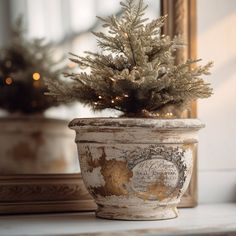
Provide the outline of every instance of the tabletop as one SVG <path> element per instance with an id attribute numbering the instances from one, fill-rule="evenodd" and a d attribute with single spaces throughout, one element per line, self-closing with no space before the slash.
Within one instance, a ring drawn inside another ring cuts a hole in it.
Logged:
<path id="1" fill-rule="evenodd" d="M 0 236 L 80 236 L 86 235 L 103 236 L 108 236 L 112 235 L 117 236 L 131 236 L 136 235 L 140 236 L 179 235 L 198 235 L 211 236 L 215 235 L 220 236 L 225 235 L 229 236 L 236 235 L 236 203 L 230 203 L 226 204 L 216 204 L 200 205 L 195 208 L 183 209 L 179 209 L 179 217 L 175 219 L 158 221 L 130 221 L 110 220 L 100 219 L 95 217 L 94 212 L 78 213 L 43 214 L 33 215 L 18 215 L 0 216 Z"/>

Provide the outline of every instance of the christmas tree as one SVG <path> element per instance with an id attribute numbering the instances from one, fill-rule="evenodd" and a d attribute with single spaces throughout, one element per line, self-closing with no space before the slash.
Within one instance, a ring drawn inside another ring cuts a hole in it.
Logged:
<path id="1" fill-rule="evenodd" d="M 24 36 L 24 31 L 22 25 L 22 18 L 19 18 L 12 30 L 12 39 L 8 45 L 0 50 L 0 108 L 4 109 L 11 113 L 16 112 L 31 114 L 34 113 L 41 113 L 48 108 L 60 104 L 56 100 L 51 97 L 47 97 L 43 94 L 48 90 L 43 81 L 43 77 L 58 78 L 61 73 L 65 68 L 57 69 L 58 60 L 56 63 L 52 58 L 52 54 L 51 45 L 42 39 L 27 40 Z"/>
<path id="2" fill-rule="evenodd" d="M 183 47 L 183 43 L 179 36 L 172 39 L 168 36 L 162 35 L 161 31 L 167 17 L 161 17 L 151 21 L 145 17 L 145 11 L 148 7 L 140 0 L 137 4 L 135 0 L 128 0 L 120 3 L 123 10 L 121 17 L 111 16 L 104 18 L 98 18 L 102 21 L 107 33 L 99 32 L 92 32 L 97 38 L 98 45 L 101 49 L 101 53 L 86 52 L 85 56 L 79 56 L 72 54 L 71 61 L 77 63 L 80 68 L 90 70 L 77 73 L 66 73 L 65 76 L 70 78 L 70 82 L 64 81 L 47 80 L 47 84 L 50 90 L 49 95 L 56 96 L 59 100 L 66 101 L 77 101 L 90 106 L 95 110 L 100 110 L 108 108 L 115 109 L 123 112 L 125 117 L 149 117 L 154 115 L 161 116 L 169 107 L 174 107 L 181 111 L 184 108 L 192 101 L 199 98 L 207 98 L 212 94 L 212 90 L 209 86 L 200 76 L 209 74 L 209 69 L 212 65 L 211 62 L 203 66 L 195 66 L 194 69 L 189 69 L 191 65 L 199 61 L 197 60 L 187 60 L 184 64 L 175 65 L 175 52 L 179 47 Z"/>

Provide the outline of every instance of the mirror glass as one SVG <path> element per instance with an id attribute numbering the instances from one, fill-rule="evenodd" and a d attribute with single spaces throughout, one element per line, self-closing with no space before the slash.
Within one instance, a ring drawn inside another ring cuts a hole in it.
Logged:
<path id="1" fill-rule="evenodd" d="M 44 38 L 47 42 L 51 42 L 55 49 L 53 55 L 56 59 L 62 57 L 69 58 L 68 52 L 72 52 L 78 55 L 82 55 L 84 51 L 92 51 L 96 52 L 98 50 L 95 36 L 90 31 L 103 31 L 102 23 L 95 16 L 105 17 L 112 14 L 120 16 L 121 12 L 120 1 L 114 0 L 23 0 L 0 0 L 0 49 L 11 43 L 11 35 L 12 27 L 16 22 L 19 17 L 22 17 L 23 25 L 25 32 L 25 37 L 29 39 L 40 38 Z M 19 147 L 15 155 L 18 161 L 10 163 L 13 158 L 4 158 L 10 160 L 4 165 L 10 165 L 14 173 L 31 173 L 31 170 L 37 173 L 59 173 L 63 172 L 65 166 L 69 166 L 66 170 L 67 173 L 74 173 L 79 171 L 76 149 L 73 154 L 69 154 L 77 147 L 74 143 L 74 132 L 71 138 L 70 151 L 58 148 L 58 153 L 65 153 L 58 159 L 62 162 L 53 162 L 53 166 L 60 165 L 60 167 L 51 169 L 45 168 L 38 168 L 36 172 L 33 167 L 35 162 L 31 157 L 26 160 L 22 160 L 22 164 L 20 169 L 18 169 L 20 159 L 19 156 L 25 157 L 29 155 L 30 146 L 34 147 L 32 140 L 28 148 L 23 148 L 22 143 L 20 145 L 22 151 L 19 154 Z M 87 107 L 83 107 L 80 103 L 68 106 L 64 105 L 57 107 L 52 107 L 45 112 L 46 117 L 70 120 L 77 117 L 85 117 L 104 116 L 119 115 L 115 112 L 107 111 L 96 113 L 96 114 Z M 160 2 L 156 0 L 147 0 L 145 1 L 149 6 L 147 12 L 147 16 L 151 19 L 155 18 L 160 15 Z M 6 111 L 2 110 L 0 116 L 9 116 Z M 67 66 L 76 66 L 67 59 L 66 59 Z M 13 140 L 11 149 L 15 150 Z M 67 123 L 65 122 L 65 129 L 67 129 Z M 74 158 L 69 158 L 69 156 L 74 156 Z M 5 172 L 8 173 L 5 167 Z M 0 155 L 5 156 L 5 154 Z"/>
<path id="2" fill-rule="evenodd" d="M 0 0 L 0 47 L 4 46 L 10 39 L 10 31 L 11 27 L 19 16 L 23 16 L 23 21 L 26 32 L 26 36 L 29 38 L 44 38 L 48 41 L 52 42 L 56 48 L 55 54 L 55 58 L 59 58 L 62 56 L 68 57 L 68 53 L 71 52 L 81 55 L 85 51 L 97 51 L 96 38 L 91 33 L 91 31 L 103 31 L 101 23 L 96 17 L 97 16 L 105 17 L 112 14 L 119 15 L 121 10 L 120 5 L 120 1 L 114 0 L 33 0 Z M 77 117 L 105 116 L 109 116 L 111 113 L 106 111 L 99 114 L 95 114 L 89 109 L 78 104 L 71 107 L 62 106 L 55 108 L 51 108 L 45 114 L 50 117 L 70 119 Z M 147 0 L 145 1 L 149 6 L 146 16 L 152 19 L 160 15 L 160 1 L 154 0 Z M 74 66 L 67 59 L 67 61 L 69 66 Z"/>

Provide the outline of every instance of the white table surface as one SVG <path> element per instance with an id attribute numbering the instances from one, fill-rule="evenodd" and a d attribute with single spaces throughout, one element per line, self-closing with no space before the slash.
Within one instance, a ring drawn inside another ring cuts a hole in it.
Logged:
<path id="1" fill-rule="evenodd" d="M 180 214 L 178 218 L 170 220 L 154 221 L 120 221 L 100 219 L 96 218 L 92 212 L 86 213 L 70 213 L 52 214 L 30 215 L 22 215 L 0 216 L 0 235 L 3 236 L 47 236 L 86 235 L 122 235 L 120 236 L 127 235 L 177 235 L 227 235 L 227 236 L 236 235 L 236 203 L 229 204 L 199 205 L 198 207 L 190 209 L 179 209 Z"/>

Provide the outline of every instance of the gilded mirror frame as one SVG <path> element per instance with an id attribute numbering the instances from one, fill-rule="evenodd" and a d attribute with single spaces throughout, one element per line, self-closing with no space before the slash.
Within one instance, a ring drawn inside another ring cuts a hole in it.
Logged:
<path id="1" fill-rule="evenodd" d="M 177 52 L 176 62 L 177 64 L 182 62 L 189 58 L 196 59 L 197 55 L 196 38 L 196 29 L 197 25 L 196 10 L 196 0 L 161 0 L 161 15 L 168 15 L 166 24 L 164 28 L 163 33 L 172 37 L 176 35 L 181 35 L 186 43 L 187 45 L 182 49 Z M 194 162 L 192 178 L 188 189 L 182 198 L 180 205 L 180 207 L 192 207 L 196 206 L 198 202 L 197 189 L 197 146 L 194 151 Z M 196 101 L 191 103 L 191 107 L 188 112 L 183 114 L 183 118 L 197 118 L 197 105 Z"/>

